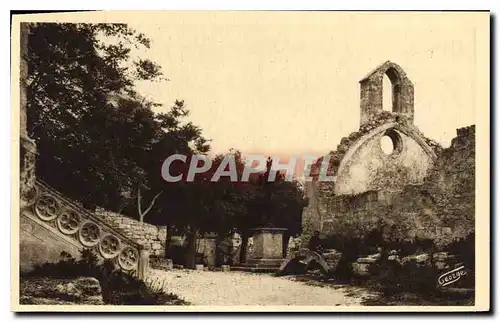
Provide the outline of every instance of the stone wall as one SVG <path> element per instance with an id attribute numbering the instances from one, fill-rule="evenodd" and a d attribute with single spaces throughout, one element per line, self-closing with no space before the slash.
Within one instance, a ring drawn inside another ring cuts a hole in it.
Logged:
<path id="1" fill-rule="evenodd" d="M 334 189 L 336 194 L 355 194 L 371 190 L 383 189 L 398 190 L 407 183 L 422 183 L 433 162 L 433 156 L 409 133 L 405 133 L 405 128 L 393 127 L 388 123 L 387 128 L 379 127 L 359 140 L 348 152 L 340 164 Z M 381 138 L 394 136 L 394 151 L 389 156 L 381 149 Z"/>
<path id="2" fill-rule="evenodd" d="M 442 245 L 448 244 L 456 239 L 463 238 L 474 231 L 475 199 L 475 127 L 471 126 L 457 130 L 457 136 L 452 142 L 451 146 L 443 151 L 438 157 L 434 167 L 429 173 L 422 184 L 407 185 L 400 191 L 393 191 L 389 189 L 370 191 L 355 195 L 323 195 L 319 197 L 320 206 L 325 214 L 320 225 L 321 231 L 328 235 L 340 235 L 354 237 L 360 237 L 375 229 L 383 227 L 384 235 L 387 239 L 413 240 L 417 238 L 429 238 Z"/>
<path id="3" fill-rule="evenodd" d="M 26 23 L 21 23 L 20 44 L 21 53 L 20 54 L 20 106 L 20 186 L 21 198 L 32 189 L 35 183 L 35 168 L 36 146 L 35 142 L 28 137 L 27 126 L 27 112 L 26 108 L 27 102 L 27 86 L 28 64 L 27 60 L 28 46 L 28 28 Z M 21 205 L 26 200 L 21 199 Z"/>
<path id="4" fill-rule="evenodd" d="M 142 223 L 137 220 L 116 213 L 100 210 L 95 213 L 101 218 L 101 219 L 119 230 L 125 235 L 139 244 L 144 246 L 144 249 L 149 251 L 150 256 L 158 256 L 162 257 L 165 256 L 165 249 L 167 234 L 167 226 L 158 226 L 143 222 Z"/>
<path id="5" fill-rule="evenodd" d="M 414 115 L 414 86 L 400 66 L 387 60 L 360 81 L 360 126 L 358 130 L 343 138 L 337 148 L 311 166 L 312 182 L 307 182 L 306 189 L 309 204 L 304 210 L 302 220 L 302 239 L 306 244 L 315 229 L 329 235 L 361 237 L 374 229 L 383 230 L 386 238 L 393 239 L 413 240 L 417 238 L 431 238 L 438 244 L 445 244 L 455 239 L 466 237 L 474 229 L 475 177 L 475 126 L 459 129 L 449 149 L 444 149 L 438 144 L 421 133 L 413 123 Z M 390 78 L 392 89 L 392 111 L 383 111 L 383 79 L 386 75 Z M 327 174 L 330 180 L 326 181 L 321 166 L 325 158 L 329 158 Z M 389 144 L 388 150 L 382 141 Z"/>
<path id="6" fill-rule="evenodd" d="M 437 155 L 441 154 L 443 148 L 432 140 L 427 138 L 403 115 L 383 111 L 367 123 L 360 126 L 359 130 L 341 139 L 335 151 L 329 152 L 328 176 L 333 176 L 333 181 L 318 181 L 320 165 L 325 157 L 319 159 L 311 168 L 311 175 L 314 179 L 306 184 L 306 189 L 309 205 L 304 210 L 302 228 L 304 241 L 308 240 L 314 230 L 324 231 L 323 224 L 325 220 L 330 220 L 331 213 L 336 211 L 327 207 L 329 200 L 340 195 L 345 195 L 346 201 L 353 195 L 358 195 L 375 190 L 382 190 L 401 191 L 407 184 L 422 184 L 432 167 Z M 391 155 L 386 155 L 381 151 L 380 142 L 381 137 L 391 133 L 395 132 L 400 142 L 400 147 L 396 146 L 396 151 Z"/>

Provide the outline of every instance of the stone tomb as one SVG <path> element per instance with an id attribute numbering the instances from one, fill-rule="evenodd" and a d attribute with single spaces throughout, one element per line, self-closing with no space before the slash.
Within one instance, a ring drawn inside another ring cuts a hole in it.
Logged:
<path id="1" fill-rule="evenodd" d="M 280 228 L 256 228 L 251 230 L 253 234 L 252 239 L 252 244 L 250 252 L 247 253 L 246 264 L 247 266 L 266 267 L 279 267 L 284 260 L 283 249 L 283 235 L 286 229 Z"/>

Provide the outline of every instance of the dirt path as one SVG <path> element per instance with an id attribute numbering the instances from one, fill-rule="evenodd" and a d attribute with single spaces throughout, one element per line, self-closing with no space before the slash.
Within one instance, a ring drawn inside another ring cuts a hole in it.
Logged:
<path id="1" fill-rule="evenodd" d="M 298 281 L 294 281 L 292 277 L 275 277 L 270 275 L 239 272 L 219 272 L 184 270 L 163 271 L 159 270 L 152 270 L 148 279 L 156 284 L 163 283 L 167 291 L 175 294 L 194 305 L 315 305 L 328 306 L 361 305 L 362 298 L 347 295 L 348 289 L 343 289 L 310 285 Z"/>

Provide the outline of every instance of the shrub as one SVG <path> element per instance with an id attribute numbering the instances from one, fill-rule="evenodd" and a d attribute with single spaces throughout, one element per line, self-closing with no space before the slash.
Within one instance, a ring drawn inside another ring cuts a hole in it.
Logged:
<path id="1" fill-rule="evenodd" d="M 375 283 L 378 285 L 379 289 L 387 295 L 404 292 L 415 293 L 424 298 L 439 296 L 444 295 L 443 290 L 439 288 L 438 277 L 442 274 L 458 266 L 465 265 L 468 274 L 450 287 L 444 288 L 449 291 L 463 289 L 463 291 L 474 289 L 474 249 L 470 247 L 472 236 L 471 238 L 458 242 L 457 245 L 452 245 L 448 250 L 453 252 L 455 256 L 446 261 L 451 267 L 438 269 L 434 255 L 435 247 L 428 248 L 429 244 L 425 242 L 415 250 L 414 255 L 427 253 L 427 259 L 422 262 L 418 262 L 414 256 L 408 257 L 403 261 L 387 260 L 387 254 L 382 255 L 383 259 L 376 265 L 376 271 L 373 275 Z M 469 294 L 470 290 L 464 293 Z M 459 292 L 454 295 L 460 295 Z"/>
<path id="2" fill-rule="evenodd" d="M 81 253 L 81 259 L 77 260 L 67 253 L 62 251 L 60 261 L 56 263 L 45 263 L 36 267 L 32 272 L 22 275 L 28 277 L 33 277 L 38 276 L 58 278 L 74 278 L 82 276 L 94 277 L 98 280 L 101 286 L 104 304 L 119 305 L 184 305 L 188 303 L 171 293 L 167 293 L 163 285 L 147 283 L 139 279 L 131 273 L 127 273 L 117 269 L 115 264 L 111 260 L 107 260 L 100 264 L 98 256 L 90 250 L 83 250 Z"/>
<path id="3" fill-rule="evenodd" d="M 359 282 L 365 285 L 383 292 L 387 295 L 399 293 L 415 293 L 424 298 L 438 295 L 439 291 L 437 280 L 446 270 L 439 271 L 432 259 L 435 251 L 445 251 L 454 255 L 457 260 L 457 265 L 464 265 L 467 269 L 467 275 L 455 284 L 454 288 L 474 288 L 474 234 L 470 235 L 466 238 L 450 244 L 444 248 L 437 245 L 430 239 L 417 239 L 413 241 L 397 240 L 383 240 L 377 231 L 373 231 L 362 238 L 348 238 L 337 236 L 328 236 L 325 240 L 326 247 L 335 248 L 343 253 L 334 275 L 339 280 Z M 352 265 L 358 258 L 376 253 L 377 246 L 383 249 L 381 259 L 376 263 L 369 266 L 370 277 L 366 278 L 353 276 Z M 388 260 L 390 250 L 397 250 L 400 259 L 410 255 L 429 254 L 429 259 L 424 263 L 418 263 L 414 260 L 409 260 L 402 262 Z"/>
<path id="4" fill-rule="evenodd" d="M 172 259 L 173 263 L 176 264 L 181 265 L 185 265 L 185 254 L 186 252 L 184 247 L 179 245 L 172 245 L 168 250 L 168 258 Z"/>

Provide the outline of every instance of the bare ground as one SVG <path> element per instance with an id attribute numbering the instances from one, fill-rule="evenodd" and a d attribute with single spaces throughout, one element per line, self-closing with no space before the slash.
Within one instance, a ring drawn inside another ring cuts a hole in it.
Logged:
<path id="1" fill-rule="evenodd" d="M 151 270 L 148 280 L 155 285 L 164 287 L 167 292 L 171 292 L 175 294 L 194 305 L 300 305 L 307 306 L 311 305 L 324 306 L 351 306 L 361 305 L 364 301 L 373 296 L 367 290 L 352 286 L 331 285 L 327 287 L 317 284 L 306 283 L 292 276 L 277 277 L 266 274 L 258 274 L 242 272 L 222 272 L 183 270 L 164 271 L 160 270 Z"/>

